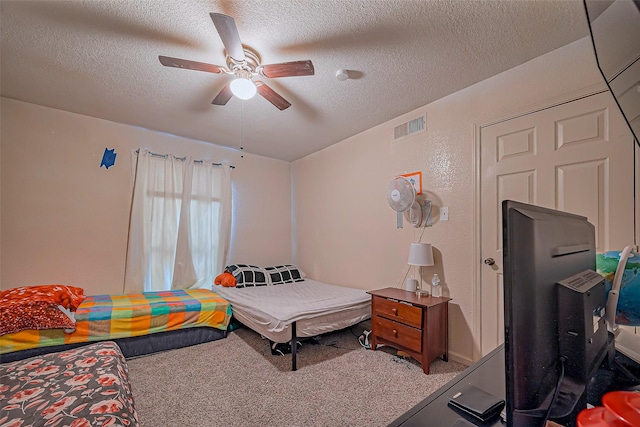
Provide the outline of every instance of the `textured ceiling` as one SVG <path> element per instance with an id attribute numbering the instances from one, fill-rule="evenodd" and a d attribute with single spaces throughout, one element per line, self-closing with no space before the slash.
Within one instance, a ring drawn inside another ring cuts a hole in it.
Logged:
<path id="1" fill-rule="evenodd" d="M 1 96 L 236 148 L 242 144 L 246 152 L 286 160 L 295 160 L 588 35 L 582 0 L 224 0 L 1 1 Z M 259 96 L 245 102 L 233 97 L 225 107 L 210 103 L 231 76 L 161 66 L 158 54 L 225 66 L 224 48 L 208 13 L 221 12 L 234 17 L 242 42 L 258 51 L 264 64 L 310 59 L 315 67 L 315 76 L 270 79 L 265 81 L 293 105 L 285 111 L 280 111 Z M 341 68 L 351 70 L 349 80 L 339 82 L 334 75 Z"/>

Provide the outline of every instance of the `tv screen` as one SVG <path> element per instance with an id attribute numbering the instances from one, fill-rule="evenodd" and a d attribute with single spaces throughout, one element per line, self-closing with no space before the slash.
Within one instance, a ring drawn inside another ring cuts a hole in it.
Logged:
<path id="1" fill-rule="evenodd" d="M 559 325 L 567 322 L 566 313 L 579 311 L 585 294 L 583 285 L 595 286 L 603 282 L 596 272 L 595 230 L 585 217 L 532 205 L 507 200 L 502 203 L 503 234 L 506 413 L 508 426 L 529 427 L 543 426 L 547 418 L 559 420 L 576 415 L 576 408 L 584 392 L 592 366 L 599 365 L 599 360 L 585 361 L 585 357 L 602 358 L 608 340 L 595 340 L 601 348 L 575 352 L 566 345 L 582 345 L 585 341 L 585 335 L 572 326 L 571 332 L 579 339 L 572 341 L 562 340 L 564 347 L 560 352 Z M 590 371 L 579 375 L 563 376 L 566 363 L 566 354 L 577 354 L 582 360 L 571 360 L 571 366 L 589 366 Z M 570 291 L 563 291 L 562 308 L 558 304 L 560 282 Z M 595 306 L 606 305 L 605 294 L 603 289 Z M 607 335 L 604 318 L 598 320 L 602 328 L 595 332 Z M 604 314 L 594 308 L 592 302 L 587 302 L 586 306 L 597 315 Z M 577 278 L 580 284 L 568 289 L 566 283 L 575 284 Z M 592 323 L 594 318 L 590 316 L 584 320 Z M 592 332 L 595 325 L 589 323 Z"/>

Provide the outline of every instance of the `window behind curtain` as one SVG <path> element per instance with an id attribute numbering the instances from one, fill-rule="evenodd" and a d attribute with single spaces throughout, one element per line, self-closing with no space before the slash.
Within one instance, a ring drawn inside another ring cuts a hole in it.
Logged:
<path id="1" fill-rule="evenodd" d="M 230 168 L 225 164 L 218 166 L 203 162 L 193 162 L 190 158 L 184 159 L 153 155 L 147 152 L 142 152 L 137 156 L 136 173 L 125 278 L 125 292 L 154 291 L 174 288 L 199 287 L 210 285 L 223 268 L 228 248 L 228 237 L 230 233 L 231 193 Z M 178 235 L 180 227 L 188 231 L 188 237 L 180 243 Z"/>
<path id="2" fill-rule="evenodd" d="M 230 210 L 231 200 L 225 201 L 227 191 L 230 197 L 231 183 L 224 183 L 224 170 L 219 167 L 204 164 L 200 165 L 195 163 L 193 171 L 191 210 L 191 230 L 190 239 L 192 246 L 194 268 L 199 277 L 198 286 L 212 285 L 215 277 L 222 272 L 226 259 L 227 248 L 223 242 L 229 243 L 227 237 L 230 233 L 230 222 L 225 227 L 225 203 Z M 209 275 L 204 272 L 211 272 Z"/>

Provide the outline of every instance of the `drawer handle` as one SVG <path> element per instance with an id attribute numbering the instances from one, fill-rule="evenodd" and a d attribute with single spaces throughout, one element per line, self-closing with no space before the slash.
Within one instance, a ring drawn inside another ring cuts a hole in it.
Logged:
<path id="1" fill-rule="evenodd" d="M 392 332 L 395 337 L 397 337 L 398 331 L 394 329 Z"/>
<path id="2" fill-rule="evenodd" d="M 393 314 L 397 316 L 397 310 L 396 308 L 392 308 L 392 310 Z"/>

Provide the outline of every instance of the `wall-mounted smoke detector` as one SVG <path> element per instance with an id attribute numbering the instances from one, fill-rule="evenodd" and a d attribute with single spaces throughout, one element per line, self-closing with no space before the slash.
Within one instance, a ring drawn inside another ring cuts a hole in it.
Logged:
<path id="1" fill-rule="evenodd" d="M 338 69 L 336 73 L 336 79 L 340 81 L 344 81 L 350 78 L 347 70 L 345 69 Z"/>

